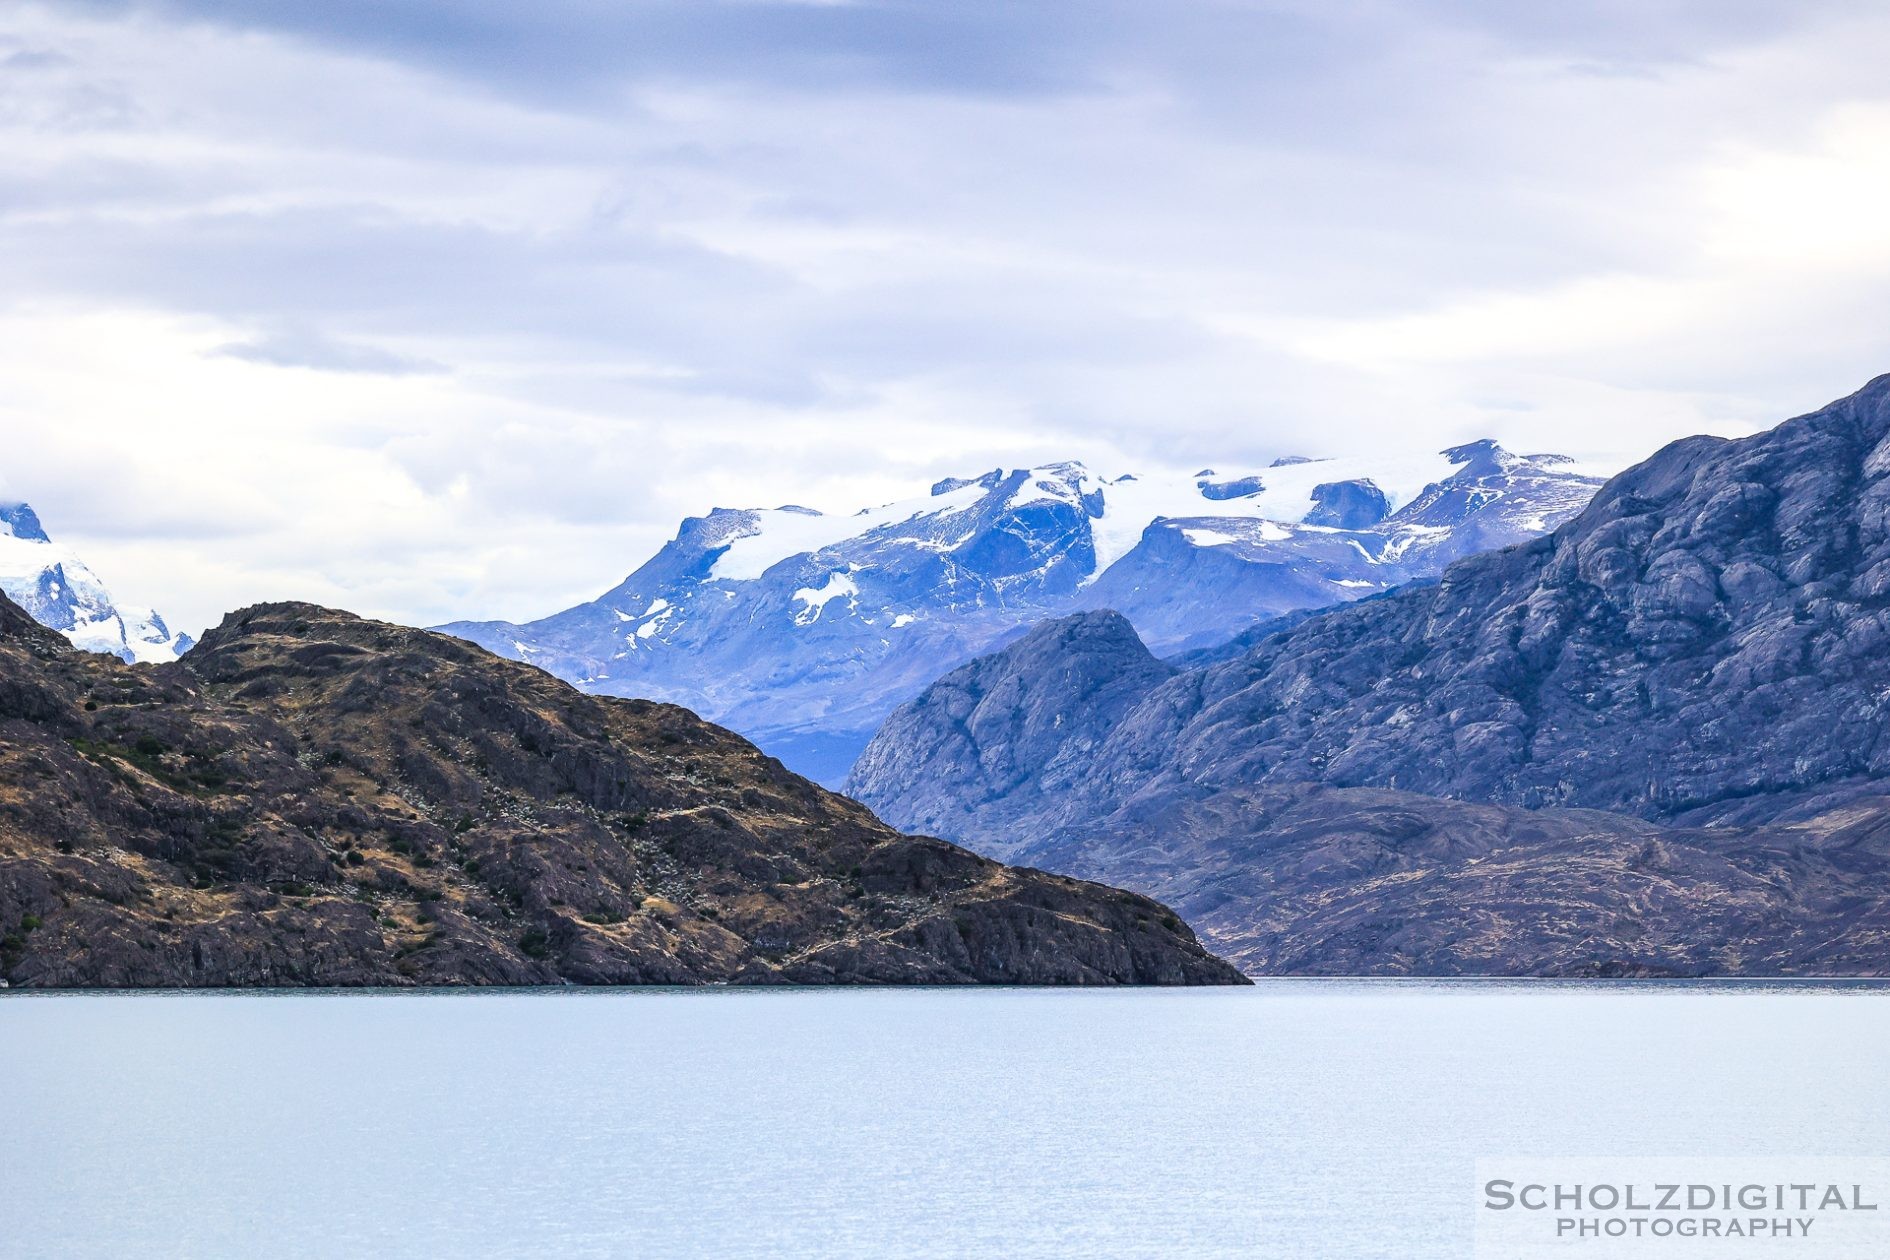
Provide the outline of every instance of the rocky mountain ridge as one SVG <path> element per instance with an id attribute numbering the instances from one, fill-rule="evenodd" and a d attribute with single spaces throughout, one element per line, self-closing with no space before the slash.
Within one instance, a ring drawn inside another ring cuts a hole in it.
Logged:
<path id="1" fill-rule="evenodd" d="M 586 696 L 543 673 L 449 638 L 300 604 L 263 605 L 231 615 L 182 661 L 150 668 L 78 651 L 0 597 L 0 979 L 16 986 L 836 983 L 1239 983 L 1237 972 L 1205 952 L 1169 909 L 1130 893 L 998 864 L 941 841 L 898 835 L 859 806 L 796 777 L 746 742 L 671 705 Z"/>

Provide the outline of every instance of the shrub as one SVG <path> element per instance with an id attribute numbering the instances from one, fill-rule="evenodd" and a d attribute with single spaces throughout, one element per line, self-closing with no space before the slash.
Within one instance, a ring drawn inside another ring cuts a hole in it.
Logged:
<path id="1" fill-rule="evenodd" d="M 549 936 L 543 928 L 534 926 L 526 930 L 520 937 L 518 943 L 521 952 L 533 959 L 542 960 L 548 957 L 550 952 Z"/>

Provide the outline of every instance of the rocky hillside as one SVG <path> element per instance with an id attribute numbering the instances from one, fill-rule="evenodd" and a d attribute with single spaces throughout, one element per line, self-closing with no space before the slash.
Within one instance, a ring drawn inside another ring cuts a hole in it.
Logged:
<path id="1" fill-rule="evenodd" d="M 1064 873 L 1113 880 L 1173 904 L 1213 948 L 1251 974 L 1641 976 L 1890 974 L 1890 796 L 1859 800 L 1799 823 L 1769 827 L 1673 828 L 1596 810 L 1522 810 L 1370 788 L 1333 788 L 1304 784 L 1151 794 L 1093 823 L 1080 824 L 1022 846 L 1027 860 Z"/>
<path id="2" fill-rule="evenodd" d="M 836 784 L 884 717 L 947 670 L 1001 644 L 1040 620 L 1087 608 L 1115 608 L 1164 653 L 1224 640 L 1263 617 L 1356 599 L 1440 569 L 1462 555 L 1539 535 L 1574 514 L 1600 484 L 1557 456 L 1516 456 L 1487 440 L 1420 457 L 1283 461 L 1255 473 L 1100 477 L 1077 462 L 940 480 L 928 497 L 834 517 L 800 507 L 716 511 L 688 521 L 660 553 L 599 599 L 531 623 L 464 622 L 441 628 L 507 657 L 531 661 L 591 692 L 672 700 L 740 731 L 804 772 Z"/>
<path id="3" fill-rule="evenodd" d="M 1083 778 L 1116 727 L 1152 693 L 1181 672 L 1155 658 L 1126 619 L 1112 611 L 1098 611 L 1045 622 L 1012 645 L 953 670 L 887 719 L 856 765 L 849 788 L 885 816 L 924 834 L 952 835 L 984 852 L 1022 851 L 1063 825 L 1069 799 L 1084 792 Z"/>
<path id="4" fill-rule="evenodd" d="M 856 804 L 798 778 L 742 740 L 670 705 L 587 697 L 534 668 L 500 660 L 461 641 L 303 605 L 269 605 L 233 614 L 180 663 L 151 668 L 78 652 L 0 598 L 0 977 L 15 986 L 989 982 L 1040 984 L 1238 982 L 1163 905 L 1109 888 L 997 864 L 941 841 L 897 835 Z"/>
<path id="5" fill-rule="evenodd" d="M 1525 833 L 1550 816 L 1525 810 L 1573 810 L 1590 832 L 1586 851 L 1623 853 L 1648 837 L 1693 860 L 1664 877 L 1703 906 L 1738 883 L 1720 860 L 1783 848 L 1808 856 L 1758 923 L 1773 922 L 1765 966 L 1797 966 L 1785 936 L 1829 926 L 1817 906 L 1874 916 L 1881 904 L 1882 802 L 1890 787 L 1890 376 L 1846 399 L 1747 440 L 1687 439 L 1611 481 L 1578 517 L 1548 537 L 1454 564 L 1435 585 L 1418 585 L 1261 632 L 1231 657 L 1157 678 L 1126 625 L 1096 619 L 1036 636 L 1092 658 L 1047 665 L 1016 649 L 954 674 L 894 716 L 858 763 L 852 790 L 897 825 L 913 821 L 986 850 L 1168 892 L 1226 950 L 1239 933 L 1196 896 L 1214 890 L 1244 904 L 1227 913 L 1250 922 L 1272 911 L 1265 899 L 1335 894 L 1318 829 L 1287 832 L 1260 800 L 1309 786 L 1398 790 L 1417 830 Z M 1621 880 L 1555 884 L 1556 846 L 1531 842 L 1511 855 L 1538 861 L 1531 910 L 1539 925 L 1575 905 L 1591 913 L 1625 888 Z M 1426 858 L 1358 905 L 1383 924 L 1408 924 L 1445 869 Z M 989 696 L 1011 688 L 1038 717 L 1019 724 L 965 719 L 967 689 Z M 1284 864 L 1265 885 L 1209 877 L 1255 845 Z M 1701 961 L 1717 937 L 1679 916 L 1686 951 L 1651 966 L 1732 967 L 1733 958 Z M 1507 958 L 1565 967 L 1540 931 L 1518 931 Z M 1081 675 L 1103 688 L 1114 671 L 1110 713 L 1095 714 L 1057 679 Z M 1890 966 L 1863 928 L 1833 943 Z M 1626 935 L 1596 947 L 1615 962 L 1643 957 Z M 1352 818 L 1342 794 L 1321 808 Z M 1511 810 L 1473 815 L 1468 801 Z M 1644 905 L 1628 926 L 1649 933 Z M 1322 918 L 1313 934 L 1340 931 Z"/>

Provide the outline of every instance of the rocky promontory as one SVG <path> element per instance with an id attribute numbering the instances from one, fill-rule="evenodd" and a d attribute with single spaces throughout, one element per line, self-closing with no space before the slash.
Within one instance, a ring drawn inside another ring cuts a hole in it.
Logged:
<path id="1" fill-rule="evenodd" d="M 1100 984 L 1240 983 L 1168 908 L 1136 894 L 987 860 L 943 841 L 897 834 L 857 803 L 815 787 L 737 737 L 671 705 L 586 696 L 533 667 L 502 660 L 465 642 L 303 604 L 264 605 L 232 614 L 180 663 L 147 668 L 76 650 L 0 598 L 0 978 L 15 986 L 927 983 Z"/>

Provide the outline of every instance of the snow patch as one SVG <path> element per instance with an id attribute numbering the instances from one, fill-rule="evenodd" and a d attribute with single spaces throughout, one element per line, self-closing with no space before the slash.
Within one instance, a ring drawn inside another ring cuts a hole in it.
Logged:
<path id="1" fill-rule="evenodd" d="M 730 581 L 747 581 L 760 578 L 770 567 L 796 555 L 806 554 L 861 536 L 885 526 L 905 523 L 919 518 L 951 515 L 976 505 L 988 492 L 975 482 L 934 497 L 904 500 L 848 516 L 835 516 L 783 509 L 753 511 L 755 530 L 733 541 L 710 568 L 708 578 Z"/>
<path id="2" fill-rule="evenodd" d="M 836 571 L 830 574 L 825 584 L 819 588 L 798 588 L 792 598 L 805 606 L 793 619 L 797 625 L 809 625 L 820 619 L 827 604 L 837 598 L 847 597 L 850 609 L 857 606 L 858 587 L 846 571 Z"/>

